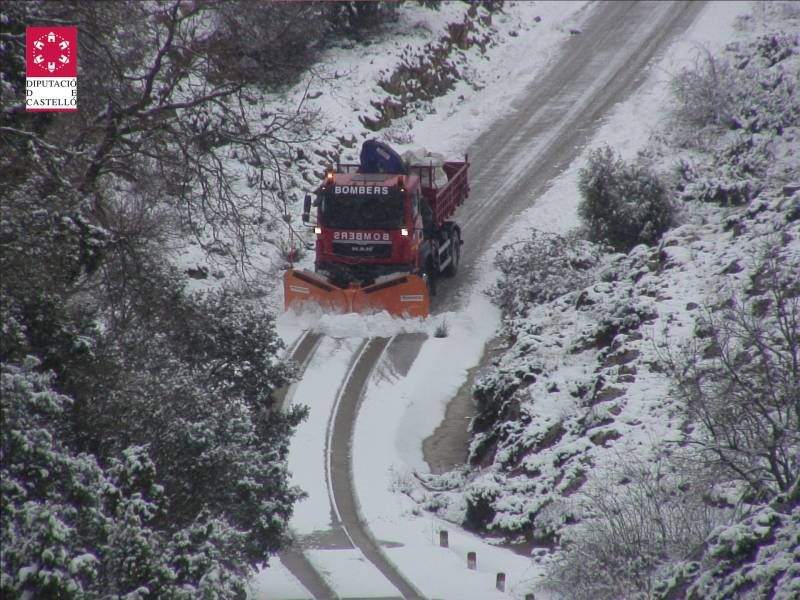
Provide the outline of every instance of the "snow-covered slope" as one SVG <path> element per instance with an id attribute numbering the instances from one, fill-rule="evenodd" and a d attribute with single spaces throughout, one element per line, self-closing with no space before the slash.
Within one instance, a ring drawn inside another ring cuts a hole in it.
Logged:
<path id="1" fill-rule="evenodd" d="M 282 289 L 269 283 L 280 279 L 290 247 L 299 252 L 298 266 L 305 268 L 313 265 L 313 236 L 300 220 L 302 197 L 317 187 L 324 169 L 340 161 L 357 162 L 362 141 L 373 137 L 385 140 L 400 152 L 437 153 L 449 159 L 462 156 L 471 142 L 507 109 L 509 98 L 520 93 L 555 56 L 560 43 L 567 39 L 588 3 L 584 0 L 569 2 L 507 2 L 493 12 L 479 5 L 455 1 L 441 2 L 434 8 L 408 2 L 397 7 L 397 21 L 384 23 L 374 35 L 357 44 L 348 40 L 325 51 L 300 82 L 275 95 L 252 90 L 254 105 L 247 108 L 254 127 L 268 127 L 271 121 L 309 120 L 313 131 L 304 144 L 272 147 L 273 177 L 259 183 L 272 201 L 267 210 L 274 218 L 263 223 L 259 240 L 250 240 L 249 267 L 246 271 L 248 285 L 261 301 L 281 308 Z M 212 274 L 190 282 L 193 288 L 206 289 L 229 284 L 235 277 L 230 267 L 204 252 L 197 244 L 187 243 L 176 259 L 183 268 Z M 244 172 L 239 182 L 231 182 L 246 197 L 252 184 Z M 377 131 L 373 129 L 380 120 L 386 125 Z"/>
<path id="2" fill-rule="evenodd" d="M 698 316 L 747 284 L 757 267 L 764 240 L 782 231 L 784 265 L 799 265 L 796 219 L 789 218 L 798 199 L 790 184 L 796 177 L 797 131 L 787 127 L 771 146 L 770 185 L 751 206 L 722 207 L 690 200 L 683 207 L 678 225 L 657 246 L 599 258 L 579 287 L 547 304 L 532 305 L 528 318 L 513 325 L 506 350 L 488 369 L 478 391 L 492 408 L 486 412 L 473 446 L 473 469 L 437 478 L 427 477 L 413 444 L 432 431 L 431 418 L 419 418 L 420 405 L 432 406 L 439 415 L 448 391 L 424 387 L 424 376 L 415 363 L 405 381 L 380 367 L 359 419 L 354 448 L 382 449 L 355 458 L 357 478 L 368 482 L 365 513 L 371 525 L 393 539 L 403 539 L 406 547 L 396 552 L 405 569 L 429 577 L 428 559 L 413 560 L 419 541 L 448 525 L 418 512 L 412 500 L 444 517 L 511 540 L 548 547 L 582 517 L 579 496 L 610 477 L 614 487 L 614 469 L 625 456 L 640 456 L 646 469 L 653 452 L 681 439 L 686 422 L 661 364 L 667 352 L 693 336 Z M 479 45 L 455 56 L 467 78 L 442 98 L 421 102 L 380 133 L 402 151 L 418 146 L 447 155 L 462 153 L 466 144 L 502 110 L 501 94 L 514 95 L 553 52 L 556 42 L 569 36 L 571 14 L 582 5 L 509 2 L 502 14 L 493 14 L 494 39 L 504 42 L 482 53 Z M 757 5 L 752 17 L 737 21 L 752 8 L 746 3 L 710 3 L 693 29 L 650 74 L 650 79 L 633 100 L 619 107 L 591 145 L 611 144 L 628 159 L 646 146 L 650 164 L 667 175 L 680 156 L 703 169 L 713 162 L 698 148 L 682 148 L 662 132 L 648 147 L 648 135 L 666 111 L 671 77 L 729 41 L 759 35 L 769 24 L 792 13 L 785 5 Z M 345 47 L 331 55 L 332 64 L 349 64 L 347 76 L 333 68 L 334 75 L 353 85 L 319 87 L 311 92 L 335 132 L 316 142 L 305 172 L 310 173 L 341 153 L 343 159 L 353 159 L 361 139 L 374 136 L 358 117 L 379 118 L 378 113 L 363 109 L 365 96 L 380 104 L 386 93 L 373 83 L 383 70 L 403 61 L 393 50 L 409 40 L 409 31 L 433 31 L 436 17 L 432 12 L 410 24 L 401 19 L 397 37 L 376 43 L 368 61 L 355 61 Z M 445 315 L 452 333 L 449 338 L 427 340 L 422 350 L 459 359 L 475 354 L 492 332 L 485 324 L 497 318 L 481 296 L 494 279 L 491 255 L 484 262 L 484 275 L 463 315 Z M 529 237 L 530 229 L 545 222 L 553 233 L 566 234 L 578 224 L 576 174 L 583 161 L 571 166 L 497 246 Z M 336 335 L 389 335 L 402 331 L 430 331 L 431 327 L 361 319 L 357 323 L 347 317 L 323 317 L 320 330 Z M 548 550 L 535 549 L 531 568 L 517 569 L 516 559 L 507 559 L 515 593 L 532 589 L 551 560 Z M 286 315 L 279 322 L 288 341 L 303 327 L 320 325 L 319 320 Z M 438 575 L 463 579 L 463 564 L 446 565 Z M 386 420 L 388 402 L 401 431 L 391 434 Z M 297 190 L 314 184 L 299 174 Z M 779 67 L 797 70 L 796 56 Z M 466 533 L 463 544 L 484 548 Z M 731 143 L 731 139 L 716 140 L 715 151 Z M 425 485 L 415 484 L 414 471 L 427 480 Z M 490 560 L 502 566 L 503 549 Z M 454 12 L 460 3 L 444 3 L 445 10 Z M 453 367 L 465 376 L 470 363 Z M 664 479 L 683 486 L 679 474 Z M 500 87 L 487 86 L 497 77 L 505 83 Z M 700 189 L 700 177 L 685 189 Z M 702 174 L 710 182 L 716 177 L 709 169 Z M 262 578 L 265 591 L 275 583 Z M 797 32 L 796 20 L 787 24 Z"/>
<path id="3" fill-rule="evenodd" d="M 769 3 L 738 19 L 714 3 L 691 33 L 698 36 L 712 19 L 737 25 L 724 55 L 712 47 L 697 47 L 670 107 L 680 114 L 663 122 L 646 145 L 635 137 L 651 130 L 644 121 L 655 122 L 654 97 L 668 90 L 654 81 L 632 103 L 619 109 L 593 145 L 614 144 L 629 158 L 639 151 L 641 160 L 659 172 L 672 187 L 679 205 L 678 223 L 654 247 L 638 246 L 626 254 L 609 254 L 598 260 L 597 251 L 559 237 L 560 256 L 572 252 L 565 264 L 579 265 L 570 278 L 539 268 L 529 254 L 550 247 L 520 225 L 516 267 L 506 284 L 517 291 L 524 309 L 505 320 L 506 349 L 488 367 L 475 392 L 481 414 L 475 424 L 470 471 L 429 479 L 430 487 L 452 486 L 451 491 L 428 493 L 428 506 L 475 529 L 496 534 L 527 547 L 552 548 L 558 541 L 580 545 L 605 516 L 596 503 L 601 494 L 623 498 L 642 489 L 634 479 L 653 473 L 676 488 L 689 490 L 697 484 L 669 458 L 696 444 L 708 449 L 707 435 L 679 389 L 678 370 L 692 364 L 710 365 L 719 355 L 718 339 L 707 328 L 738 319 L 766 331 L 788 330 L 781 350 L 796 358 L 798 274 L 800 267 L 800 108 L 796 85 L 800 75 L 800 16 L 793 5 Z M 559 215 L 554 232 L 567 235 L 570 223 L 562 215 L 578 201 L 574 166 L 537 205 L 537 215 Z M 728 508 L 711 515 L 709 524 L 731 522 L 737 511 L 760 510 L 758 502 L 742 507 L 739 492 L 727 487 Z M 700 562 L 689 577 L 696 597 L 730 597 L 723 586 L 707 583 L 718 575 L 698 576 Z M 708 560 L 711 565 L 729 536 L 746 538 L 756 517 L 716 535 Z M 772 585 L 786 595 L 790 580 L 763 576 L 758 594 L 740 586 L 735 597 L 756 597 Z M 797 474 L 798 428 L 788 422 L 790 472 Z M 561 556 L 535 551 L 558 580 Z M 678 559 L 686 548 L 664 546 L 661 562 Z M 785 550 L 763 550 L 756 560 L 786 559 Z M 755 450 L 742 463 L 757 471 L 762 460 Z M 573 586 L 570 597 L 600 597 L 596 588 L 583 593 Z M 716 112 L 703 127 L 696 122 L 704 109 Z M 791 506 L 782 518 L 769 523 L 790 523 L 795 518 Z M 783 323 L 780 305 L 796 316 Z M 747 563 L 740 579 L 760 569 Z M 599 562 L 586 568 L 601 580 Z M 732 582 L 737 564 L 723 566 Z M 720 480 L 730 483 L 738 478 L 717 472 Z M 615 589 L 607 597 L 635 592 Z M 769 536 L 753 534 L 762 546 Z M 507 261 L 514 261 L 514 250 L 508 250 Z M 684 539 L 702 540 L 700 532 Z M 716 487 L 701 492 L 714 497 Z M 788 555 L 797 553 L 797 539 Z M 774 534 L 785 545 L 784 533 Z M 762 566 L 763 573 L 780 571 Z"/>

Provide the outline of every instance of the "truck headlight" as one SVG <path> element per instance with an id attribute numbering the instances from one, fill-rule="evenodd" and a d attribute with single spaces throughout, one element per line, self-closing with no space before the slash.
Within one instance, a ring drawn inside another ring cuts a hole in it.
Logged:
<path id="1" fill-rule="evenodd" d="M 401 235 L 404 237 L 408 237 L 409 235 L 409 230 L 406 228 L 401 228 Z"/>
<path id="2" fill-rule="evenodd" d="M 317 226 L 315 228 L 314 226 L 314 231 L 315 235 L 319 236 L 322 232 L 322 228 Z"/>

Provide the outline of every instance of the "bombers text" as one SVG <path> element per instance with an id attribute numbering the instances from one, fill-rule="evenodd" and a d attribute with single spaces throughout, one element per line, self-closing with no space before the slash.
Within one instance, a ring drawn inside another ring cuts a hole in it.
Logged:
<path id="1" fill-rule="evenodd" d="M 334 187 L 334 194 L 371 195 L 389 195 L 389 186 L 350 186 L 344 185 L 342 186 L 338 185 Z"/>
<path id="2" fill-rule="evenodd" d="M 374 242 L 379 241 L 390 241 L 390 236 L 388 232 L 365 232 L 343 231 L 335 231 L 332 238 L 336 241 L 340 240 L 345 241 L 370 241 Z"/>

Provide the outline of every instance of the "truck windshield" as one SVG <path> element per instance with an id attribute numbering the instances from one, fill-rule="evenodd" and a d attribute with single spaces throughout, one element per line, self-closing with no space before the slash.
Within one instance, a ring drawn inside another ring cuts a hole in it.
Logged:
<path id="1" fill-rule="evenodd" d="M 322 220 L 323 224 L 328 227 L 342 229 L 396 229 L 402 226 L 404 221 L 403 198 L 394 196 L 334 195 L 323 198 L 321 206 Z"/>

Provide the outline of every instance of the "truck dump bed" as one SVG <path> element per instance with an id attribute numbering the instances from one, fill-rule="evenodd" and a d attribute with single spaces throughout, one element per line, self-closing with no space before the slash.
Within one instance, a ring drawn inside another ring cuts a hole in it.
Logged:
<path id="1" fill-rule="evenodd" d="M 433 212 L 434 227 L 440 228 L 445 221 L 450 218 L 467 197 L 469 192 L 468 175 L 468 163 L 465 156 L 465 161 L 445 161 L 441 167 L 448 179 L 441 187 L 437 184 L 435 171 L 438 167 L 431 165 L 409 165 L 409 174 L 419 176 L 421 183 L 423 196 L 429 203 Z"/>

